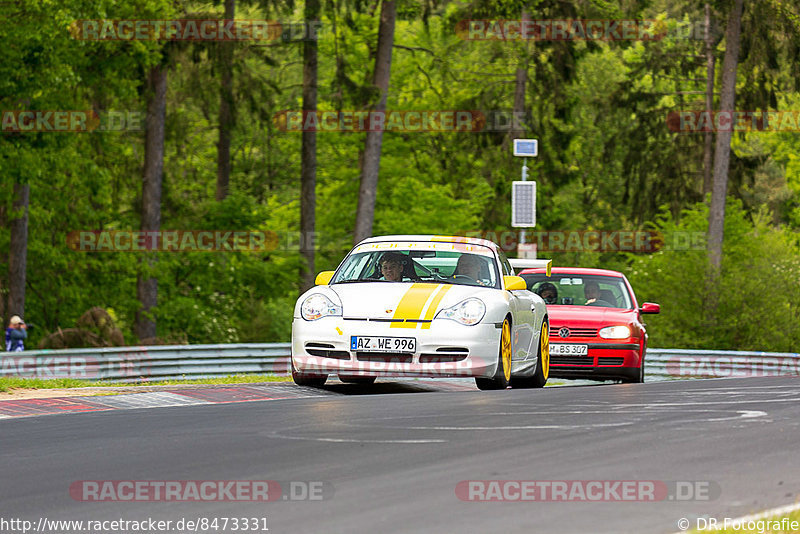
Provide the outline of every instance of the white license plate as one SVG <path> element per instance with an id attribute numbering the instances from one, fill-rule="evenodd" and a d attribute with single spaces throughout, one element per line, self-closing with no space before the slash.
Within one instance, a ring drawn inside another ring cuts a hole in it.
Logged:
<path id="1" fill-rule="evenodd" d="M 550 355 L 579 355 L 583 356 L 588 355 L 588 345 L 582 344 L 550 344 Z"/>
<path id="2" fill-rule="evenodd" d="M 409 353 L 414 353 L 416 349 L 416 339 L 407 337 L 388 337 L 366 336 L 351 336 L 351 342 L 350 347 L 352 351 L 371 352 L 386 352 Z"/>

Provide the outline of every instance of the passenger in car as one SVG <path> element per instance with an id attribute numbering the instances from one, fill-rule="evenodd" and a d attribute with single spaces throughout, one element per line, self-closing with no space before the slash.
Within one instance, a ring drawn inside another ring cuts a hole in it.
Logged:
<path id="1" fill-rule="evenodd" d="M 558 300 L 558 294 L 556 286 L 549 282 L 545 282 L 538 288 L 537 292 L 542 298 L 546 304 L 556 304 Z"/>
<path id="2" fill-rule="evenodd" d="M 600 291 L 599 300 L 607 302 L 612 307 L 619 307 L 617 299 L 614 295 L 612 291 L 607 289 L 605 289 Z"/>
<path id="3" fill-rule="evenodd" d="M 458 259 L 456 268 L 454 271 L 453 276 L 465 276 L 477 282 L 481 285 L 485 285 L 481 280 L 481 267 L 485 262 L 478 257 L 472 254 L 463 254 Z"/>

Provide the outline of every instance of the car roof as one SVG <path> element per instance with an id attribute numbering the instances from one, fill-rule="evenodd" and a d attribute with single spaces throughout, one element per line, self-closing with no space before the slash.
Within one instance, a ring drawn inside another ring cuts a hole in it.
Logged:
<path id="1" fill-rule="evenodd" d="M 362 240 L 358 245 L 375 242 L 396 241 L 430 241 L 474 244 L 488 247 L 495 251 L 498 249 L 497 244 L 491 241 L 483 239 L 459 236 L 435 235 L 388 235 L 384 236 L 375 236 Z"/>
<path id="2" fill-rule="evenodd" d="M 623 274 L 617 271 L 603 269 L 593 268 L 567 267 L 552 267 L 551 272 L 553 275 L 558 274 L 592 275 L 609 276 L 623 278 Z M 543 268 L 531 268 L 520 271 L 519 275 L 530 274 L 544 274 L 547 270 Z"/>

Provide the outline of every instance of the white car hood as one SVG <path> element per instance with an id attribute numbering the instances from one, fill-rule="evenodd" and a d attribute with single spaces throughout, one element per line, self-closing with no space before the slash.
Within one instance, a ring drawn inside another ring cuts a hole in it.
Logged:
<path id="1" fill-rule="evenodd" d="M 499 292 L 495 289 L 453 284 L 421 283 L 370 282 L 366 283 L 335 284 L 328 287 L 340 297 L 344 318 L 388 318 L 413 320 L 432 319 L 438 310 L 452 306 L 472 296 L 486 300 L 492 293 Z"/>

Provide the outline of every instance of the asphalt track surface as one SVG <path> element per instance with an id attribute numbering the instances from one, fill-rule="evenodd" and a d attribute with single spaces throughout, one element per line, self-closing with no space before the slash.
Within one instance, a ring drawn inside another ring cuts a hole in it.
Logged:
<path id="1" fill-rule="evenodd" d="M 234 532 L 232 519 L 223 531 L 223 518 L 264 518 L 255 530 L 273 533 L 344 533 L 425 532 L 448 533 L 544 532 L 567 533 L 675 533 L 680 518 L 735 517 L 796 501 L 800 493 L 800 382 L 795 378 L 761 378 L 704 380 L 498 391 L 438 391 L 401 384 L 376 384 L 376 388 L 333 387 L 319 392 L 321 396 L 255 402 L 138 409 L 0 420 L 0 519 L 51 520 L 143 520 L 218 519 L 218 527 L 204 532 Z M 323 499 L 267 502 L 80 502 L 69 495 L 70 484 L 83 480 L 278 480 L 287 494 L 288 482 L 321 482 Z M 458 482 L 471 480 L 582 481 L 654 481 L 672 492 L 655 502 L 472 502 L 459 499 Z M 673 492 L 677 480 L 710 494 L 697 499 Z"/>

